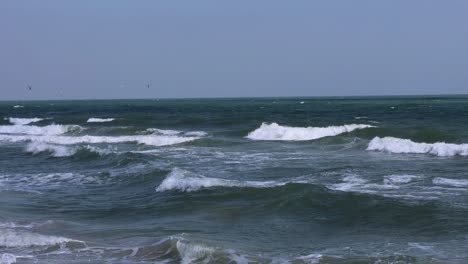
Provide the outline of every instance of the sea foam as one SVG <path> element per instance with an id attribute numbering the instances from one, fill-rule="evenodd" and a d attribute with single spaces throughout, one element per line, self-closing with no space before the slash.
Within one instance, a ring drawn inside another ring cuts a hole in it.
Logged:
<path id="1" fill-rule="evenodd" d="M 71 156 L 75 154 L 76 153 L 76 149 L 65 146 L 56 145 L 39 142 L 31 142 L 26 145 L 25 151 L 30 153 L 37 154 L 43 152 L 50 152 L 55 157 L 62 157 Z"/>
<path id="2" fill-rule="evenodd" d="M 15 255 L 6 253 L 2 253 L 4 254 L 0 255 L 0 264 L 9 264 L 16 263 L 17 260 Z"/>
<path id="3" fill-rule="evenodd" d="M 44 246 L 50 246 L 64 243 L 74 241 L 67 238 L 54 236 L 50 236 L 29 232 L 19 232 L 12 230 L 0 230 L 0 247 L 21 247 Z"/>
<path id="4" fill-rule="evenodd" d="M 7 120 L 11 123 L 15 125 L 24 125 L 37 122 L 44 120 L 45 119 L 39 118 L 17 118 L 9 117 L 4 119 Z"/>
<path id="5" fill-rule="evenodd" d="M 420 143 L 414 142 L 408 139 L 404 139 L 392 137 L 386 137 L 382 138 L 376 137 L 371 140 L 368 146 L 367 150 L 376 151 L 382 151 L 392 153 L 403 153 L 426 154 L 430 154 L 438 156 L 453 156 L 457 155 L 464 156 L 468 156 L 468 144 L 452 144 L 441 142 L 431 144 L 429 143 Z"/>
<path id="6" fill-rule="evenodd" d="M 95 123 L 110 122 L 116 119 L 112 118 L 90 118 L 86 121 L 89 123 Z"/>
<path id="7" fill-rule="evenodd" d="M 196 191 L 203 188 L 220 187 L 241 187 L 264 188 L 280 186 L 287 184 L 289 182 L 261 181 L 248 181 L 232 180 L 217 178 L 208 177 L 180 169 L 177 168 L 172 170 L 169 174 L 161 183 L 156 189 L 157 192 L 161 192 L 173 190 L 184 191 Z"/>
<path id="8" fill-rule="evenodd" d="M 53 124 L 45 126 L 39 127 L 40 126 L 21 125 L 4 125 L 0 126 L 0 134 L 14 134 L 35 135 L 58 135 L 67 133 L 72 132 L 78 132 L 84 129 L 77 125 L 61 125 Z"/>
<path id="9" fill-rule="evenodd" d="M 456 187 L 468 187 L 468 179 L 453 179 L 438 177 L 433 179 L 433 183 L 437 185 L 442 185 Z"/>
<path id="10" fill-rule="evenodd" d="M 183 143 L 200 139 L 200 137 L 185 137 L 177 136 L 143 135 L 119 136 L 92 136 L 88 135 L 82 136 L 48 135 L 0 135 L 0 141 L 11 142 L 31 142 L 64 145 L 70 145 L 86 143 L 88 144 L 107 143 L 122 143 L 135 142 L 141 144 L 156 146 L 163 146 Z"/>
<path id="11" fill-rule="evenodd" d="M 248 134 L 247 138 L 254 140 L 270 140 L 293 141 L 301 141 L 312 140 L 330 136 L 335 136 L 340 134 L 347 133 L 353 131 L 357 129 L 362 129 L 374 127 L 374 126 L 362 124 L 352 124 L 340 126 L 318 127 L 296 127 L 282 126 L 275 123 L 268 124 L 264 122 L 260 127 L 253 131 Z"/>

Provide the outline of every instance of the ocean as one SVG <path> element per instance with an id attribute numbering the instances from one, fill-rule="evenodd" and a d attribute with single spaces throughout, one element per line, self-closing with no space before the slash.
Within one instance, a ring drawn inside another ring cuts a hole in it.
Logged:
<path id="1" fill-rule="evenodd" d="M 0 263 L 325 263 L 468 263 L 468 96 L 358 97 L 117 100 L 47 101 L 0 101 Z"/>

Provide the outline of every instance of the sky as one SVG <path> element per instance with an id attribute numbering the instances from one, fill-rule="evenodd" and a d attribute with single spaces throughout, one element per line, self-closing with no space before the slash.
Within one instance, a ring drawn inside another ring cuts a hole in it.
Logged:
<path id="1" fill-rule="evenodd" d="M 468 0 L 378 0 L 277 1 L 273 0 L 199 1 L 149 0 L 129 1 L 109 0 L 40 0 L 1 0 L 0 5 L 0 100 L 71 99 L 162 98 L 280 96 L 337 96 L 427 94 L 468 94 Z"/>

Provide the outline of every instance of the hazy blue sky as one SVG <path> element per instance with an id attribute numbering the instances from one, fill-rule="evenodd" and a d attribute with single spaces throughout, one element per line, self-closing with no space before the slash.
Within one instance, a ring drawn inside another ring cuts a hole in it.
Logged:
<path id="1" fill-rule="evenodd" d="M 261 96 L 292 96 L 351 95 L 468 93 L 468 0 L 374 0 L 274 1 L 270 0 L 202 1 L 121 1 L 111 0 L 93 1 L 43 0 L 39 1 L 1 0 L 0 5 L 0 99 L 121 98 Z M 28 83 L 32 85 L 32 91 L 27 90 Z M 146 88 L 148 81 L 152 87 Z"/>

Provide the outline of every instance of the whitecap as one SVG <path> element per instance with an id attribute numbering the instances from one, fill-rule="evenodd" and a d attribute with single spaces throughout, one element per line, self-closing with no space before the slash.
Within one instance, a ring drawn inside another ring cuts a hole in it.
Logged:
<path id="1" fill-rule="evenodd" d="M 200 175 L 187 171 L 181 169 L 175 168 L 169 174 L 161 183 L 156 189 L 157 192 L 161 192 L 173 190 L 184 191 L 196 191 L 203 188 L 220 187 L 241 187 L 264 188 L 274 187 L 279 186 L 283 186 L 289 182 L 263 181 L 248 181 L 232 180 L 217 178 L 208 177 Z"/>
<path id="2" fill-rule="evenodd" d="M 17 105 L 13 106 L 13 108 L 24 108 L 24 106 L 20 105 Z"/>
<path id="3" fill-rule="evenodd" d="M 12 124 L 17 125 L 26 125 L 32 123 L 38 122 L 43 120 L 45 119 L 39 118 L 17 118 L 9 117 L 4 119 L 7 120 Z"/>
<path id="4" fill-rule="evenodd" d="M 207 135 L 207 133 L 203 131 L 191 131 L 187 132 L 175 130 L 167 130 L 155 128 L 147 128 L 146 131 L 156 135 L 168 135 L 172 136 L 177 135 L 191 136 L 198 137 L 202 137 Z"/>
<path id="5" fill-rule="evenodd" d="M 383 184 L 370 183 L 365 179 L 357 175 L 351 174 L 346 174 L 343 178 L 341 183 L 331 184 L 327 185 L 326 187 L 332 190 L 342 191 L 349 192 L 372 193 L 376 193 L 380 192 L 384 190 L 394 190 L 399 188 L 398 186 Z"/>
<path id="6" fill-rule="evenodd" d="M 89 118 L 87 121 L 87 123 L 95 123 L 110 122 L 116 120 L 113 118 Z"/>
<path id="7" fill-rule="evenodd" d="M 468 179 L 453 179 L 438 177 L 433 179 L 433 183 L 437 185 L 442 185 L 456 187 L 468 187 Z"/>
<path id="8" fill-rule="evenodd" d="M 84 129 L 77 125 L 60 125 L 55 124 L 40 127 L 39 126 L 21 125 L 4 125 L 0 126 L 0 134 L 14 134 L 35 135 L 58 135 L 67 133 L 72 132 L 78 132 Z"/>
<path id="9" fill-rule="evenodd" d="M 320 261 L 323 257 L 323 255 L 319 254 L 312 254 L 304 256 L 298 257 L 294 260 L 298 260 L 304 263 L 312 264 L 316 264 L 320 263 Z"/>
<path id="10" fill-rule="evenodd" d="M 247 135 L 247 138 L 254 140 L 271 140 L 294 141 L 301 141 L 312 140 L 330 136 L 335 136 L 341 134 L 350 132 L 359 129 L 371 128 L 375 126 L 360 124 L 352 124 L 340 126 L 318 127 L 296 127 L 282 126 L 275 123 L 268 124 L 263 122 L 262 125 L 258 128 Z"/>
<path id="11" fill-rule="evenodd" d="M 70 239 L 62 237 L 43 235 L 37 233 L 27 232 L 19 232 L 12 230 L 1 230 L 0 235 L 0 247 L 8 247 L 6 248 L 15 247 L 22 247 L 45 246 L 50 246 L 64 243 L 74 241 Z M 80 241 L 76 241 L 76 242 L 84 243 Z"/>
<path id="12" fill-rule="evenodd" d="M 155 134 L 166 135 L 178 135 L 182 133 L 182 131 L 172 130 L 168 130 L 153 128 L 149 128 L 145 131 Z"/>
<path id="13" fill-rule="evenodd" d="M 64 145 L 71 145 L 84 143 L 86 144 L 109 143 L 122 143 L 135 142 L 141 144 L 156 146 L 163 146 L 184 143 L 200 139 L 200 137 L 171 136 L 157 135 L 142 135 L 120 136 L 89 136 L 91 135 L 80 136 L 47 135 L 0 135 L 0 141 L 11 142 L 33 142 L 53 144 Z"/>
<path id="14" fill-rule="evenodd" d="M 16 263 L 17 260 L 15 255 L 7 253 L 3 253 L 0 257 L 0 264 L 9 264 Z"/>
<path id="15" fill-rule="evenodd" d="M 206 132 L 202 131 L 190 131 L 192 132 L 187 132 L 183 134 L 186 136 L 192 136 L 199 137 L 203 137 L 209 135 Z"/>
<path id="16" fill-rule="evenodd" d="M 419 178 L 419 176 L 404 174 L 400 174 L 402 175 L 390 175 L 384 176 L 384 184 L 394 185 L 397 184 L 403 184 L 408 183 L 414 180 L 415 179 Z"/>
<path id="17" fill-rule="evenodd" d="M 176 243 L 177 250 L 180 255 L 182 264 L 187 264 L 192 263 L 203 260 L 204 263 L 208 263 L 217 249 L 199 244 L 186 243 L 180 240 L 179 239 Z"/>
<path id="18" fill-rule="evenodd" d="M 468 156 L 468 144 L 453 144 L 441 142 L 431 144 L 429 143 L 420 143 L 414 142 L 408 139 L 404 139 L 392 137 L 386 137 L 382 138 L 376 137 L 371 140 L 368 146 L 367 150 L 376 151 L 382 151 L 392 153 L 402 153 L 425 154 L 430 154 L 438 156 L 453 156 L 457 155 L 464 156 Z"/>
<path id="19" fill-rule="evenodd" d="M 30 153 L 37 154 L 43 152 L 50 152 L 55 157 L 64 157 L 71 156 L 75 154 L 77 150 L 76 148 L 72 148 L 65 146 L 55 145 L 46 143 L 38 142 L 31 142 L 26 145 L 25 151 Z"/>

